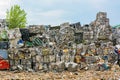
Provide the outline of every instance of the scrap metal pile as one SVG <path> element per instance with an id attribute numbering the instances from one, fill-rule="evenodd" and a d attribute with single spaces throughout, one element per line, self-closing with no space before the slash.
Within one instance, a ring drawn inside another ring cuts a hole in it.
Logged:
<path id="1" fill-rule="evenodd" d="M 42 25 L 32 25 L 27 28 L 18 29 L 18 28 L 10 30 L 8 29 L 1 29 L 0 32 L 0 56 L 3 52 L 9 55 L 4 58 L 4 61 L 6 61 L 6 66 L 8 67 L 4 67 L 4 69 L 8 69 L 14 71 L 14 70 L 25 71 L 42 71 L 46 72 L 49 71 L 60 72 L 66 70 L 70 71 L 85 70 L 109 70 L 112 66 L 117 64 L 120 65 L 120 43 L 119 45 L 120 40 L 119 33 L 120 29 L 117 28 L 115 33 L 112 32 L 112 28 L 109 24 L 109 19 L 107 18 L 107 14 L 103 12 L 99 12 L 97 15 L 96 20 L 89 24 L 82 26 L 78 23 L 71 24 L 67 23 L 64 23 L 58 26 Z M 3 61 L 3 54 L 1 58 Z"/>

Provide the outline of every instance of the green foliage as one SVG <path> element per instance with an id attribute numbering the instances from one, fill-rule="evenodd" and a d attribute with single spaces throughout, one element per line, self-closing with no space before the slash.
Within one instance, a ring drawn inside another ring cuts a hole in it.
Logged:
<path id="1" fill-rule="evenodd" d="M 18 28 L 24 28 L 26 25 L 26 15 L 27 15 L 23 9 L 22 11 L 19 5 L 15 5 L 13 6 L 12 6 L 10 10 L 7 10 L 6 14 L 7 12 L 6 19 L 9 29 Z"/>

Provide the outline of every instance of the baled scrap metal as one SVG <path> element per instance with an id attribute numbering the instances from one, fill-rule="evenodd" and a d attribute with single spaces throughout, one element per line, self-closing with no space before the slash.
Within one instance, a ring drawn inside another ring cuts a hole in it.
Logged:
<path id="1" fill-rule="evenodd" d="M 35 69 L 35 70 L 39 71 L 37 70 L 43 70 L 43 64 L 41 63 L 36 62 Z"/>
<path id="2" fill-rule="evenodd" d="M 56 62 L 56 56 L 54 55 L 49 55 L 50 59 L 50 62 Z"/>
<path id="3" fill-rule="evenodd" d="M 74 62 L 79 64 L 81 61 L 81 56 L 79 55 L 75 55 L 75 56 L 74 60 L 75 58 Z"/>
<path id="4" fill-rule="evenodd" d="M 95 21 L 91 23 L 94 33 L 94 39 L 105 40 L 109 40 L 109 38 L 111 34 L 111 26 L 109 24 L 109 19 L 107 17 L 107 13 L 103 12 L 99 12 L 96 17 L 96 20 Z"/>
<path id="5" fill-rule="evenodd" d="M 25 59 L 25 53 L 23 51 L 19 50 L 18 53 L 19 59 Z"/>
<path id="6" fill-rule="evenodd" d="M 9 55 L 8 53 L 9 59 L 13 59 L 17 58 L 18 56 L 17 55 L 18 51 L 16 48 L 12 48 L 8 49 L 8 51 Z M 15 56 L 16 56 L 17 56 L 16 58 Z"/>
<path id="7" fill-rule="evenodd" d="M 77 71 L 78 67 L 78 64 L 73 62 L 67 62 L 69 63 L 65 63 L 65 65 L 69 72 L 70 71 L 72 72 Z"/>
<path id="8" fill-rule="evenodd" d="M 4 40 L 8 41 L 8 37 L 7 32 L 6 30 L 2 30 L 0 33 L 0 38 L 1 42 L 2 40 L 6 41 Z"/>
<path id="9" fill-rule="evenodd" d="M 22 36 L 22 40 L 25 41 L 29 41 L 30 40 L 29 37 L 29 30 L 27 29 L 20 29 L 21 34 Z"/>
<path id="10" fill-rule="evenodd" d="M 49 49 L 46 47 L 42 49 L 42 55 L 45 55 L 43 56 L 48 55 L 49 55 Z"/>
<path id="11" fill-rule="evenodd" d="M 87 64 L 96 63 L 97 62 L 97 58 L 94 56 L 87 56 L 85 57 L 86 61 Z"/>
<path id="12" fill-rule="evenodd" d="M 36 57 L 36 62 L 38 63 L 42 62 L 42 57 L 43 56 L 39 55 L 34 56 Z"/>
<path id="13" fill-rule="evenodd" d="M 45 26 L 43 25 L 30 25 L 29 29 L 30 33 L 39 33 L 37 34 L 45 32 Z"/>
<path id="14" fill-rule="evenodd" d="M 29 69 L 32 68 L 33 62 L 32 64 L 32 59 L 30 58 L 31 59 L 26 59 L 26 62 L 24 67 L 27 69 L 28 67 Z"/>
<path id="15" fill-rule="evenodd" d="M 70 61 L 70 62 L 74 62 L 74 59 L 75 55 L 73 51 L 74 50 L 69 50 L 69 53 L 70 57 L 69 55 Z"/>
<path id="16" fill-rule="evenodd" d="M 8 54 L 7 50 L 0 50 L 0 66 L 1 64 L 0 69 L 9 69 L 10 67 L 8 59 Z"/>
<path id="17" fill-rule="evenodd" d="M 33 47 L 34 46 L 32 42 L 30 41 L 26 41 L 25 43 L 25 47 Z"/>
<path id="18" fill-rule="evenodd" d="M 8 35 L 8 39 L 10 39 L 8 40 L 15 39 L 15 31 L 13 30 L 9 30 L 7 31 Z"/>
<path id="19" fill-rule="evenodd" d="M 17 43 L 20 38 L 21 38 L 21 34 L 19 30 L 19 28 L 18 28 L 11 30 L 7 30 L 9 42 L 10 42 L 10 48 L 15 47 L 13 48 L 17 48 Z"/>
<path id="20" fill-rule="evenodd" d="M 18 44 L 17 44 L 20 38 L 15 38 L 17 39 L 13 39 L 9 40 L 10 46 L 9 44 L 10 48 L 14 48 L 12 47 L 17 48 L 18 46 Z"/>
<path id="21" fill-rule="evenodd" d="M 29 48 L 30 53 L 31 57 L 33 57 L 37 55 L 37 53 L 35 49 L 36 48 Z"/>
<path id="22" fill-rule="evenodd" d="M 63 53 L 67 54 L 69 50 L 68 49 L 64 49 L 63 52 Z"/>
<path id="23" fill-rule="evenodd" d="M 15 38 L 21 38 L 21 36 L 22 36 L 19 28 L 15 28 L 14 31 L 15 29 L 14 33 L 15 31 Z"/>
<path id="24" fill-rule="evenodd" d="M 43 63 L 49 63 L 50 61 L 49 52 L 49 48 L 45 47 L 47 48 L 43 48 L 42 51 L 42 53 Z"/>
<path id="25" fill-rule="evenodd" d="M 63 51 L 61 50 L 57 53 L 56 58 L 56 62 L 58 62 L 64 60 L 64 58 Z"/>
<path id="26" fill-rule="evenodd" d="M 75 43 L 77 43 L 78 44 L 83 42 L 83 32 L 76 32 L 75 34 L 74 32 L 75 39 Z"/>
<path id="27" fill-rule="evenodd" d="M 42 46 L 43 44 L 42 40 L 39 38 L 34 38 L 32 42 L 34 46 Z"/>
<path id="28" fill-rule="evenodd" d="M 43 56 L 43 63 L 49 63 L 50 62 L 50 58 L 49 55 L 45 55 L 47 56 Z"/>
<path id="29" fill-rule="evenodd" d="M 96 64 L 88 64 L 88 66 L 87 66 L 89 70 L 94 70 L 95 71 L 99 69 L 99 66 Z"/>
<path id="30" fill-rule="evenodd" d="M 9 47 L 9 42 L 5 42 L 3 41 L 1 42 L 0 43 L 0 49 L 8 49 Z"/>
<path id="31" fill-rule="evenodd" d="M 70 24 L 70 26 L 76 29 L 81 29 L 81 25 L 80 22 L 78 22 L 76 23 Z"/>
<path id="32" fill-rule="evenodd" d="M 64 54 L 65 58 L 64 56 L 64 61 L 66 62 L 70 62 L 70 54 Z"/>
<path id="33" fill-rule="evenodd" d="M 19 48 L 24 46 L 24 41 L 21 39 L 20 38 L 17 42 L 17 47 L 19 47 Z"/>
<path id="34" fill-rule="evenodd" d="M 10 65 L 10 70 L 16 70 L 17 68 L 17 66 L 19 63 L 18 50 L 15 48 L 10 48 L 9 50 L 8 48 L 8 53 L 10 54 L 8 54 Z"/>
<path id="35" fill-rule="evenodd" d="M 21 32 L 20 34 L 19 28 L 14 28 L 16 29 L 8 30 L 7 31 L 8 35 L 8 39 L 11 40 L 11 39 L 20 38 L 21 36 Z"/>
<path id="36" fill-rule="evenodd" d="M 63 62 L 57 62 L 56 65 L 56 71 L 60 72 L 65 70 L 65 63 Z"/>
<path id="37" fill-rule="evenodd" d="M 60 28 L 70 27 L 69 26 L 69 22 L 65 22 L 65 23 L 60 24 Z"/>

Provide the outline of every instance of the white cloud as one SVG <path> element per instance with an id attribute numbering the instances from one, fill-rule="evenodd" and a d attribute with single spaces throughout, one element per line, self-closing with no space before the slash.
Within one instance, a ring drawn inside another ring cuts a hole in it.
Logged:
<path id="1" fill-rule="evenodd" d="M 56 25 L 56 23 L 60 23 L 61 21 L 65 21 L 63 19 L 63 15 L 67 14 L 66 13 L 66 11 L 62 10 L 51 10 L 47 11 L 40 11 L 35 13 L 33 12 L 29 12 L 28 16 L 27 14 L 28 18 L 28 24 L 34 23 L 32 24 L 39 24 L 37 23 L 42 24 L 49 24 Z M 34 13 L 34 17 L 33 15 Z"/>
<path id="2" fill-rule="evenodd" d="M 5 18 L 6 13 L 7 9 L 10 9 L 10 6 L 17 3 L 19 1 L 15 0 L 0 0 L 0 18 Z"/>
<path id="3" fill-rule="evenodd" d="M 97 9 L 104 9 L 104 8 L 108 2 L 108 0 L 89 0 L 89 2 L 91 5 L 93 7 Z"/>
<path id="4" fill-rule="evenodd" d="M 61 6 L 65 4 L 76 4 L 80 2 L 84 2 L 84 0 L 38 0 L 37 3 L 41 3 L 39 4 L 46 6 L 51 6 L 56 5 L 57 6 Z"/>
<path id="5" fill-rule="evenodd" d="M 1 0 L 0 3 L 0 18 L 4 18 L 5 16 L 6 9 L 10 6 L 9 2 L 11 1 L 9 0 Z"/>
<path id="6" fill-rule="evenodd" d="M 62 10 L 49 10 L 51 11 L 47 11 L 38 13 L 38 15 L 45 17 L 60 17 L 66 12 Z"/>

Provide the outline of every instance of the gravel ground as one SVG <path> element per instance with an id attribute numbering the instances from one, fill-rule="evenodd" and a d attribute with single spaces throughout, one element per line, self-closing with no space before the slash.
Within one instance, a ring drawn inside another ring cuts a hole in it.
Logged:
<path id="1" fill-rule="evenodd" d="M 69 72 L 54 73 L 52 72 L 45 73 L 37 72 L 20 72 L 18 73 L 6 71 L 0 71 L 0 80 L 120 80 L 120 71 L 85 71 Z"/>

